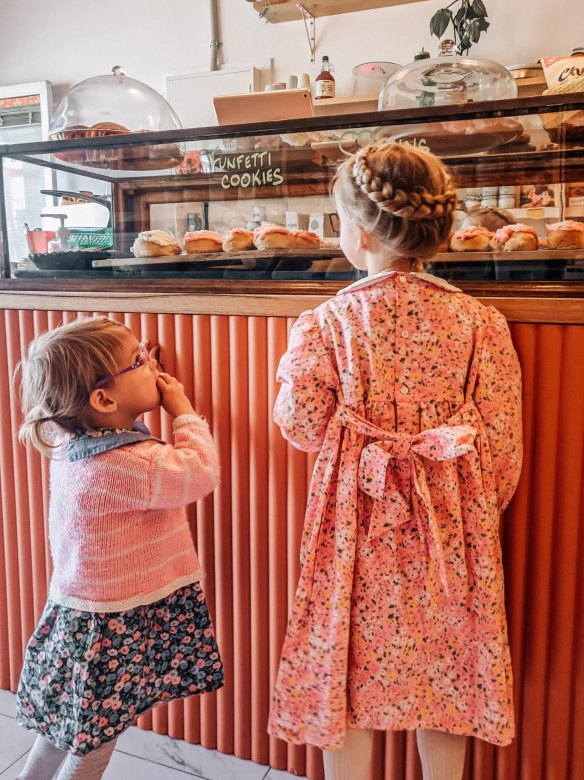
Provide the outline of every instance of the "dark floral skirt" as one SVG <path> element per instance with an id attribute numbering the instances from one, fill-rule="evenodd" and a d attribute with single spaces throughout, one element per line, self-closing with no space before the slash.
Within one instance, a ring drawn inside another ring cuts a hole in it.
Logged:
<path id="1" fill-rule="evenodd" d="M 28 643 L 17 695 L 17 719 L 22 726 L 46 736 L 53 744 L 74 754 L 85 754 L 114 738 L 130 726 L 135 718 L 160 703 L 218 689 L 223 686 L 223 669 L 201 585 L 197 583 L 182 588 L 155 603 L 119 613 L 92 613 L 60 606 L 48 601 L 38 626 Z"/>

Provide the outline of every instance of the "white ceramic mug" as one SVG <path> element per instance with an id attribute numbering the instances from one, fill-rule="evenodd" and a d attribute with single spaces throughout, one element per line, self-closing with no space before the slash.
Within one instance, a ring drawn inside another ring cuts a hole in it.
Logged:
<path id="1" fill-rule="evenodd" d="M 295 75 L 289 75 L 287 79 L 286 85 L 286 89 L 296 89 L 298 86 L 298 77 Z"/>
<path id="2" fill-rule="evenodd" d="M 301 73 L 298 77 L 297 87 L 303 89 L 310 89 L 311 87 L 310 81 L 310 77 L 308 73 Z"/>

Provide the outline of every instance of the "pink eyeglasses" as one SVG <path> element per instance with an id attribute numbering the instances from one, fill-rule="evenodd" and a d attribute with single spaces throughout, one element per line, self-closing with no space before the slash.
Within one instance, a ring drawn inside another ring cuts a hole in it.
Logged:
<path id="1" fill-rule="evenodd" d="M 94 389 L 104 386 L 117 377 L 134 370 L 150 362 L 150 352 L 145 343 L 141 342 L 139 345 L 140 355 L 138 359 L 130 366 L 121 370 L 121 371 L 108 375 L 100 379 L 94 384 Z"/>

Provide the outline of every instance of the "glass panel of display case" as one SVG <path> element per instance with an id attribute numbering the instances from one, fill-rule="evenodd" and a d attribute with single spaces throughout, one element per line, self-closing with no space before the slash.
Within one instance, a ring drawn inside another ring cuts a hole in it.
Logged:
<path id="1" fill-rule="evenodd" d="M 446 114 L 439 108 L 304 120 L 242 127 L 183 130 L 125 136 L 71 139 L 67 142 L 0 148 L 5 179 L 15 159 L 29 171 L 38 166 L 54 171 L 56 184 L 38 224 L 29 225 L 28 256 L 11 251 L 4 272 L 13 275 L 117 277 L 320 280 L 349 281 L 358 277 L 339 248 L 339 220 L 329 190 L 337 165 L 360 148 L 374 142 L 409 144 L 438 154 L 452 171 L 458 193 L 453 229 L 456 239 L 437 254 L 432 264 L 432 271 L 451 280 L 567 280 L 584 278 L 584 111 L 580 104 L 562 96 L 554 106 L 545 106 L 540 98 L 501 102 L 491 112 L 488 104 L 468 105 Z M 21 206 L 7 189 L 4 196 L 5 223 L 24 231 L 18 216 Z M 488 241 L 478 248 L 476 242 L 464 243 L 477 226 L 489 233 Z"/>

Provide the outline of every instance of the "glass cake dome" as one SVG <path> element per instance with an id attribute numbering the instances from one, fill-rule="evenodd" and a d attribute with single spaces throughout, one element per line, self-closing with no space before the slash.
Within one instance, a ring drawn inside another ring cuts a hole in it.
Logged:
<path id="1" fill-rule="evenodd" d="M 49 139 L 58 141 L 71 139 L 94 138 L 181 129 L 180 120 L 170 105 L 158 92 L 141 81 L 128 77 L 121 66 L 115 66 L 110 75 L 101 75 L 89 78 L 74 85 L 59 103 L 51 118 L 49 128 Z M 171 168 L 179 165 L 185 154 L 179 144 L 165 143 L 115 149 L 105 148 L 84 151 L 59 152 L 57 156 L 69 161 L 92 166 L 146 170 Z"/>
<path id="2" fill-rule="evenodd" d="M 501 65 L 493 61 L 454 56 L 454 42 L 449 39 L 440 43 L 439 57 L 415 61 L 388 77 L 380 94 L 378 108 L 381 110 L 456 104 L 504 99 L 517 97 L 517 87 L 513 76 Z"/>
<path id="3" fill-rule="evenodd" d="M 177 115 L 165 99 L 156 91 L 141 81 L 128 77 L 120 66 L 114 66 L 111 75 L 101 75 L 89 78 L 74 85 L 59 103 L 50 120 L 50 137 L 56 140 L 57 134 L 64 134 L 59 138 L 80 137 L 69 134 L 75 130 L 92 130 L 96 131 L 81 137 L 132 132 L 146 132 L 179 129 L 181 125 Z"/>

